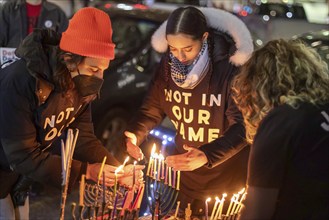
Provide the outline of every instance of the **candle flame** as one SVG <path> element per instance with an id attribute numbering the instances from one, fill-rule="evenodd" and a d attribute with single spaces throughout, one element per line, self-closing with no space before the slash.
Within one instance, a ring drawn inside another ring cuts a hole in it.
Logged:
<path id="1" fill-rule="evenodd" d="M 115 174 L 116 176 L 118 172 L 122 170 L 124 166 L 122 165 L 121 165 L 115 170 Z"/>
<path id="2" fill-rule="evenodd" d="M 155 152 L 156 148 L 156 144 L 154 142 L 151 152 L 151 157 Z"/>
<path id="3" fill-rule="evenodd" d="M 245 188 L 244 188 L 237 193 L 239 194 L 243 194 L 245 190 Z"/>
<path id="4" fill-rule="evenodd" d="M 216 196 L 215 198 L 216 202 L 219 202 L 220 201 L 219 197 Z"/>
<path id="5" fill-rule="evenodd" d="M 137 163 L 137 161 L 134 161 L 134 165 L 138 164 Z"/>
<path id="6" fill-rule="evenodd" d="M 123 164 L 124 167 L 125 165 L 129 160 L 129 157 L 128 155 Z"/>
<path id="7" fill-rule="evenodd" d="M 211 201 L 211 198 L 209 196 L 206 201 L 207 202 Z"/>
<path id="8" fill-rule="evenodd" d="M 160 160 L 164 160 L 164 156 L 160 153 L 159 158 Z"/>
<path id="9" fill-rule="evenodd" d="M 227 194 L 225 193 L 221 195 L 224 197 L 227 197 Z"/>

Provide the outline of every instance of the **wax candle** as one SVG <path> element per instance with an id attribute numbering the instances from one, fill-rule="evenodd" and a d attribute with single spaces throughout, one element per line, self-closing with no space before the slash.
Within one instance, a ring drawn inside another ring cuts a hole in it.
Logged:
<path id="1" fill-rule="evenodd" d="M 102 175 L 103 171 L 107 157 L 105 156 L 104 156 L 100 169 L 98 175 L 98 180 L 97 184 L 99 185 L 100 181 L 101 173 Z"/>
<path id="2" fill-rule="evenodd" d="M 165 182 L 163 183 L 168 184 L 168 171 L 169 167 L 166 165 L 166 169 L 165 178 Z"/>
<path id="3" fill-rule="evenodd" d="M 221 198 L 219 207 L 219 211 L 218 216 L 216 212 L 216 218 L 215 219 L 219 218 L 220 220 L 222 217 L 222 213 L 225 200 L 225 199 L 227 196 L 227 194 L 225 193 L 223 195 L 222 193 L 222 198 Z"/>
<path id="4" fill-rule="evenodd" d="M 103 188 L 103 204 L 106 204 L 106 193 L 105 178 L 105 173 L 103 170 L 103 186 L 102 184 Z"/>
<path id="5" fill-rule="evenodd" d="M 159 161 L 158 161 L 157 176 L 157 181 L 160 181 L 161 171 L 162 158 L 161 155 L 162 157 L 161 152 L 158 156 Z"/>
<path id="6" fill-rule="evenodd" d="M 135 185 L 136 171 L 136 165 L 137 161 L 134 161 L 133 168 L 133 189 Z"/>
<path id="7" fill-rule="evenodd" d="M 115 215 L 116 215 L 116 211 L 118 198 L 118 193 L 117 195 L 116 193 L 115 198 L 112 214 L 112 218 L 110 219 L 114 219 Z"/>
<path id="8" fill-rule="evenodd" d="M 171 186 L 172 186 L 171 175 L 171 167 L 169 167 L 168 170 L 168 177 L 169 175 L 168 180 L 168 185 Z"/>
<path id="9" fill-rule="evenodd" d="M 141 185 L 141 192 L 139 194 L 138 201 L 137 199 L 137 204 L 135 208 L 138 209 L 140 209 L 141 204 L 143 196 L 145 189 L 145 185 L 143 185 L 145 184 Z"/>
<path id="10" fill-rule="evenodd" d="M 146 175 L 149 176 L 150 176 L 150 171 L 153 164 L 153 158 L 151 155 L 148 165 L 148 167 Z"/>
<path id="11" fill-rule="evenodd" d="M 215 197 L 215 201 L 216 200 L 214 205 L 210 219 L 211 220 L 215 219 L 214 218 L 217 207 L 217 205 L 218 205 L 220 201 L 218 197 Z"/>
<path id="12" fill-rule="evenodd" d="M 151 151 L 150 159 L 148 165 L 148 167 L 146 175 L 149 176 L 150 176 L 150 172 L 151 166 L 153 162 L 153 156 L 155 155 L 153 155 L 155 151 L 156 147 L 156 146 L 154 143 Z"/>
<path id="13" fill-rule="evenodd" d="M 114 189 L 114 199 L 116 195 L 117 185 L 117 172 L 115 172 L 115 176 Z"/>
<path id="14" fill-rule="evenodd" d="M 177 181 L 176 190 L 180 190 L 180 172 L 182 171 L 177 171 Z"/>
<path id="15" fill-rule="evenodd" d="M 164 160 L 164 157 L 161 153 L 160 155 L 161 165 L 161 179 L 164 179 L 164 174 L 165 176 L 164 172 L 165 166 Z"/>
<path id="16" fill-rule="evenodd" d="M 173 178 L 172 187 L 175 188 L 176 180 L 176 171 L 173 171 Z"/>
<path id="17" fill-rule="evenodd" d="M 155 152 L 154 157 L 153 164 L 154 162 L 153 167 L 153 174 L 152 178 L 155 179 L 156 179 L 157 171 L 157 164 L 158 156 Z"/>
<path id="18" fill-rule="evenodd" d="M 236 213 L 239 213 L 241 210 L 243 205 L 242 201 L 243 202 L 246 197 L 246 194 L 248 193 L 244 193 L 241 198 L 239 204 L 238 208 L 237 209 Z"/>
<path id="19" fill-rule="evenodd" d="M 85 182 L 85 177 L 84 173 L 81 177 L 80 185 L 79 190 L 79 206 L 83 206 L 84 204 L 84 198 Z"/>
<path id="20" fill-rule="evenodd" d="M 234 211 L 238 203 L 239 194 L 234 194 L 234 198 L 235 196 L 232 208 L 230 213 L 228 214 L 233 215 L 234 213 Z"/>
<path id="21" fill-rule="evenodd" d="M 245 188 L 244 188 L 237 193 L 239 194 L 236 194 L 235 204 L 234 205 L 231 212 L 232 215 L 236 213 L 237 213 L 237 211 L 239 207 L 240 201 L 239 202 L 240 195 L 242 199 L 242 195 L 245 190 Z"/>
<path id="22" fill-rule="evenodd" d="M 122 170 L 126 164 L 129 160 L 129 156 L 127 156 L 122 166 Z"/>
<path id="23" fill-rule="evenodd" d="M 229 207 L 226 214 L 227 218 L 229 216 L 232 208 L 233 202 L 234 204 L 235 194 L 231 199 L 231 201 L 229 205 Z"/>
<path id="24" fill-rule="evenodd" d="M 211 199 L 210 197 L 206 199 L 205 204 L 205 216 L 206 220 L 208 220 L 208 202 L 212 200 Z"/>
<path id="25" fill-rule="evenodd" d="M 174 219 L 177 219 L 178 211 L 179 211 L 180 201 L 177 201 L 177 204 L 175 212 Z"/>

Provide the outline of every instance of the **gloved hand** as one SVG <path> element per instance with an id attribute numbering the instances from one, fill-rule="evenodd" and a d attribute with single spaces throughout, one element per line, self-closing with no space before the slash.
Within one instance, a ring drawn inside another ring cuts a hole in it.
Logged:
<path id="1" fill-rule="evenodd" d="M 20 176 L 18 180 L 11 191 L 11 196 L 13 203 L 15 207 L 20 206 L 24 206 L 25 202 L 31 188 L 31 186 L 34 181 L 30 177 L 24 176 Z"/>

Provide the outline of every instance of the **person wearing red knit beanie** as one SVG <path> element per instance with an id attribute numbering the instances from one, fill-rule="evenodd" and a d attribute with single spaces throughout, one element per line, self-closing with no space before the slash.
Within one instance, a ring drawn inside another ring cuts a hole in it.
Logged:
<path id="1" fill-rule="evenodd" d="M 58 151 L 61 141 L 65 141 L 68 130 L 79 131 L 72 161 L 71 169 L 68 181 L 69 191 L 76 182 L 84 174 L 87 180 L 97 182 L 100 168 L 105 158 L 105 165 L 103 169 L 105 175 L 103 184 L 107 186 L 114 186 L 115 176 L 114 172 L 120 164 L 101 143 L 94 134 L 91 116 L 91 103 L 98 95 L 103 82 L 103 73 L 115 56 L 114 51 L 115 46 L 112 40 L 112 29 L 110 17 L 104 12 L 98 9 L 86 7 L 77 11 L 70 21 L 67 30 L 61 34 L 49 29 L 37 29 L 25 38 L 15 52 L 20 59 L 0 69 L 0 124 L 5 126 L 0 126 L 0 219 L 29 219 L 27 196 L 31 182 L 35 181 L 61 188 L 62 181 L 62 155 Z M 117 173 L 118 182 L 127 186 L 132 186 L 132 173 L 133 165 L 125 165 L 123 170 Z M 142 165 L 135 166 L 137 185 L 142 181 Z M 25 207 L 23 214 L 16 212 L 23 207 Z"/>

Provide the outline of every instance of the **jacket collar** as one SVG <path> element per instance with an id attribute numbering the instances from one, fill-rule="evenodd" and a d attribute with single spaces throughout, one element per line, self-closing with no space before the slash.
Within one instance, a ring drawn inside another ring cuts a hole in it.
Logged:
<path id="1" fill-rule="evenodd" d="M 236 49 L 233 53 L 231 49 L 228 50 L 228 54 L 230 62 L 236 66 L 241 66 L 247 61 L 251 54 L 253 50 L 253 44 L 252 40 L 251 35 L 245 24 L 236 16 L 226 11 L 218 9 L 212 8 L 199 8 L 205 16 L 208 24 L 210 28 L 212 28 L 217 36 L 221 36 L 227 39 L 227 42 L 231 44 L 230 48 L 236 48 Z M 153 48 L 158 52 L 163 53 L 167 51 L 168 47 L 165 32 L 167 21 L 165 21 L 155 32 L 152 37 L 151 43 Z M 220 49 L 220 47 L 216 41 L 218 39 L 216 36 L 214 37 L 215 45 L 215 50 Z M 232 40 L 226 38 L 227 34 Z M 223 55 L 223 50 L 219 54 Z"/>

